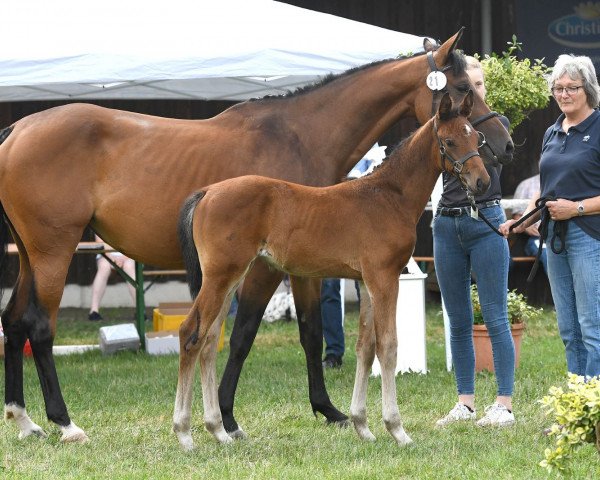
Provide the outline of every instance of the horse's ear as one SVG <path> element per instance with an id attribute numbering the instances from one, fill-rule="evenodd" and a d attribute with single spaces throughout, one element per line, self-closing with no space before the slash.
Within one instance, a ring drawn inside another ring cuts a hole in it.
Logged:
<path id="1" fill-rule="evenodd" d="M 465 27 L 461 27 L 461 28 L 455 35 L 451 37 L 442 44 L 438 49 L 435 54 L 436 60 L 436 65 L 444 65 L 447 63 L 447 59 L 450 53 L 454 51 L 463 33 Z"/>
<path id="2" fill-rule="evenodd" d="M 452 110 L 452 101 L 449 93 L 447 91 L 442 98 L 439 107 L 438 112 L 438 116 L 442 119 L 449 116 L 449 115 Z"/>
<path id="3" fill-rule="evenodd" d="M 472 110 L 474 102 L 474 94 L 473 90 L 469 90 L 468 94 L 465 96 L 460 106 L 460 114 L 465 117 L 470 117 Z"/>
<path id="4" fill-rule="evenodd" d="M 427 37 L 423 40 L 423 47 L 425 52 L 435 51 L 440 46 L 439 42 L 431 38 Z"/>

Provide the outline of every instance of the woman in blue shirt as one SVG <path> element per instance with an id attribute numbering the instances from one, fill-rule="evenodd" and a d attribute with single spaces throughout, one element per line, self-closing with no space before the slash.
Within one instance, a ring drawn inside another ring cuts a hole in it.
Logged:
<path id="1" fill-rule="evenodd" d="M 544 136 L 540 165 L 541 196 L 557 199 L 546 203 L 548 219 L 547 238 L 548 275 L 557 315 L 558 328 L 566 350 L 567 367 L 569 372 L 588 377 L 600 375 L 600 113 L 597 109 L 600 97 L 600 91 L 593 63 L 588 56 L 559 55 L 548 82 L 553 96 L 562 112 L 555 124 L 549 127 Z M 513 230 L 518 233 L 523 231 L 527 225 L 536 222 L 536 216 Z M 500 227 L 506 237 L 514 220 L 509 220 Z M 535 208 L 535 198 L 527 208 L 525 214 Z M 562 235 L 555 234 L 555 225 Z"/>

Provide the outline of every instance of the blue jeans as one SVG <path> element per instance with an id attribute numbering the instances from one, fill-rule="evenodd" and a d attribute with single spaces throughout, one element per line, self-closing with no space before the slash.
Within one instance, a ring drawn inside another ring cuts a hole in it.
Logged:
<path id="1" fill-rule="evenodd" d="M 321 309 L 323 330 L 323 334 L 325 341 L 325 355 L 331 354 L 342 357 L 345 351 L 345 344 L 343 324 L 343 309 L 341 295 L 341 286 L 340 279 L 327 278 L 322 280 L 321 293 Z"/>
<path id="2" fill-rule="evenodd" d="M 507 305 L 507 294 L 509 259 L 509 252 L 507 240 L 496 234 L 480 219 L 476 220 L 464 214 L 458 217 L 436 215 L 433 228 L 435 270 L 450 324 L 450 341 L 458 392 L 461 396 L 474 394 L 475 372 L 475 359 L 472 333 L 473 329 L 473 315 L 470 297 L 471 269 L 475 274 L 484 321 L 491 339 L 498 390 L 497 394 L 501 396 L 511 396 L 513 392 L 515 363 L 515 354 L 513 341 L 508 320 Z M 487 219 L 496 227 L 505 220 L 505 216 L 501 206 L 493 206 L 482 210 Z"/>
<path id="3" fill-rule="evenodd" d="M 565 240 L 565 251 L 556 255 L 549 246 L 547 250 L 550 285 L 557 315 L 558 328 L 565 347 L 568 372 L 584 376 L 600 376 L 600 241 L 588 235 L 573 222 L 569 222 L 568 229 Z M 553 232 L 553 222 L 550 221 L 548 231 Z"/>

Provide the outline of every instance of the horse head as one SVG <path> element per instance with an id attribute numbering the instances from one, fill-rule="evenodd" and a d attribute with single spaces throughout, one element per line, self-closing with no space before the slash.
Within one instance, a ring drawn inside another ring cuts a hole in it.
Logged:
<path id="1" fill-rule="evenodd" d="M 445 93 L 440 102 L 439 108 L 433 123 L 442 160 L 442 169 L 447 171 L 459 177 L 465 188 L 473 194 L 478 195 L 484 193 L 490 186 L 490 177 L 478 152 L 479 142 L 480 137 L 468 120 L 472 112 L 474 101 L 474 93 L 470 91 L 462 100 L 459 107 L 455 108 L 449 93 Z"/>
<path id="2" fill-rule="evenodd" d="M 466 65 L 463 54 L 456 50 L 456 46 L 462 35 L 464 27 L 439 47 L 436 43 L 426 40 L 423 45 L 428 58 L 427 67 L 429 74 L 436 71 L 441 72 L 445 75 L 445 80 L 438 81 L 437 85 L 432 85 L 425 82 L 416 96 L 415 107 L 418 119 L 424 116 L 431 116 L 437 111 L 436 104 L 439 100 L 440 94 L 448 92 L 453 102 L 459 104 L 467 93 L 472 89 L 466 70 Z M 479 150 L 487 164 L 494 165 L 511 163 L 513 156 L 514 144 L 507 130 L 500 121 L 496 112 L 492 112 L 486 103 L 479 95 L 474 95 L 471 123 L 480 131 L 483 142 Z"/>

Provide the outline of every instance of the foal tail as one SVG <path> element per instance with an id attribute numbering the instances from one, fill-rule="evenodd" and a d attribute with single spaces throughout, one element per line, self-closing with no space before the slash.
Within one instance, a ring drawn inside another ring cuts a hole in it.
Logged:
<path id="1" fill-rule="evenodd" d="M 189 197 L 185 202 L 180 212 L 178 224 L 178 234 L 184 263 L 187 273 L 187 278 L 188 284 L 192 298 L 195 299 L 199 293 L 202 283 L 202 272 L 196 247 L 193 238 L 193 216 L 196 206 L 205 195 L 206 191 L 198 191 Z"/>

